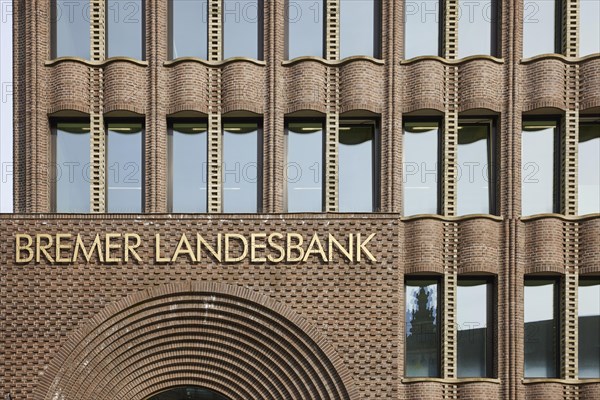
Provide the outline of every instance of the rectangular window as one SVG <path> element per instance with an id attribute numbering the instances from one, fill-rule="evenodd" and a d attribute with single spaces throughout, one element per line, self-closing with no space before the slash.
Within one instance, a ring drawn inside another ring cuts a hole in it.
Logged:
<path id="1" fill-rule="evenodd" d="M 324 133 L 322 121 L 303 122 L 299 121 L 289 121 L 286 128 L 287 150 L 286 170 L 284 174 L 287 186 L 287 212 L 321 212 L 323 208 L 323 147 Z"/>
<path id="2" fill-rule="evenodd" d="M 247 57 L 260 60 L 263 58 L 263 48 L 262 44 L 263 40 L 263 17 L 263 0 L 223 0 L 223 59 L 234 57 Z"/>
<path id="3" fill-rule="evenodd" d="M 303 56 L 311 56 L 324 57 L 324 32 L 325 22 L 324 15 L 325 7 L 324 0 L 299 1 L 291 0 L 287 0 L 287 59 L 291 59 Z"/>
<path id="4" fill-rule="evenodd" d="M 375 122 L 370 120 L 340 120 L 338 149 L 339 189 L 339 212 L 371 212 L 376 210 L 378 172 L 378 162 L 375 130 L 376 126 Z"/>
<path id="5" fill-rule="evenodd" d="M 579 24 L 580 28 L 579 47 L 579 55 L 583 56 L 596 53 L 600 53 L 600 2 L 597 0 L 580 0 L 579 5 Z"/>
<path id="6" fill-rule="evenodd" d="M 404 216 L 420 214 L 437 214 L 439 210 L 438 187 L 440 146 L 439 141 L 440 133 L 438 121 L 408 121 L 404 123 L 403 164 L 404 202 Z"/>
<path id="7" fill-rule="evenodd" d="M 222 166 L 223 188 L 223 213 L 255 213 L 260 211 L 260 187 L 262 180 L 260 155 L 262 146 L 262 130 L 257 122 L 233 121 L 223 123 L 223 162 Z"/>
<path id="8" fill-rule="evenodd" d="M 581 215 L 600 212 L 600 119 L 594 120 L 582 120 L 579 126 L 578 163 L 578 213 Z"/>
<path id="9" fill-rule="evenodd" d="M 109 122 L 107 126 L 107 153 L 106 160 L 107 204 L 106 208 L 108 213 L 142 213 L 143 193 L 143 124 L 133 122 Z"/>
<path id="10" fill-rule="evenodd" d="M 457 290 L 457 311 L 456 315 L 457 321 L 457 372 L 459 378 L 478 377 L 491 377 L 493 373 L 492 367 L 494 334 L 493 325 L 493 285 L 489 280 L 472 278 L 459 278 Z"/>
<path id="11" fill-rule="evenodd" d="M 170 11 L 169 32 L 171 41 L 169 58 L 174 59 L 182 57 L 195 57 L 203 59 L 208 59 L 208 0 L 173 0 L 169 2 Z"/>
<path id="12" fill-rule="evenodd" d="M 492 143 L 492 121 L 476 122 L 459 122 L 457 161 L 458 172 L 457 193 L 457 215 L 478 214 L 493 214 L 494 188 L 493 173 L 494 169 Z"/>
<path id="13" fill-rule="evenodd" d="M 181 213 L 207 213 L 207 122 L 177 122 L 172 124 L 169 131 L 170 187 L 170 211 Z"/>
<path id="14" fill-rule="evenodd" d="M 600 277 L 592 278 L 581 278 L 579 282 L 578 297 L 578 304 L 579 308 L 578 312 L 579 340 L 578 344 L 579 378 L 600 378 Z"/>
<path id="15" fill-rule="evenodd" d="M 106 7 L 106 57 L 114 57 L 121 56 L 140 60 L 144 59 L 145 21 L 145 14 L 144 0 L 107 0 Z"/>
<path id="16" fill-rule="evenodd" d="M 460 16 L 458 23 L 458 57 L 461 58 L 474 55 L 490 55 L 495 56 L 497 52 L 496 22 L 497 20 L 497 0 L 484 0 L 476 2 L 472 0 L 459 0 Z"/>
<path id="17" fill-rule="evenodd" d="M 558 360 L 559 336 L 558 331 L 559 327 L 557 298 L 558 290 L 558 282 L 554 279 L 526 278 L 524 290 L 524 356 L 525 378 L 554 378 L 558 376 Z"/>
<path id="18" fill-rule="evenodd" d="M 52 58 L 65 57 L 78 57 L 88 60 L 90 57 L 90 11 L 89 0 L 52 0 L 52 33 L 53 39 L 52 54 Z"/>
<path id="19" fill-rule="evenodd" d="M 441 36 L 440 23 L 442 12 L 440 0 L 426 0 L 418 2 L 406 2 L 405 5 L 405 59 L 409 59 L 417 56 L 432 55 L 436 56 L 440 55 L 440 40 Z"/>
<path id="20" fill-rule="evenodd" d="M 60 213 L 90 213 L 90 178 L 89 174 L 90 158 L 90 129 L 89 120 L 79 122 L 59 122 L 54 125 L 52 132 L 53 155 L 55 167 L 53 202 L 53 211 Z"/>
<path id="21" fill-rule="evenodd" d="M 558 125 L 557 120 L 535 121 L 524 120 L 522 131 L 522 215 L 526 216 L 536 214 L 557 212 L 558 204 L 558 185 L 559 165 L 557 161 L 559 152 Z"/>
<path id="22" fill-rule="evenodd" d="M 380 1 L 372 0 L 340 0 L 340 58 L 342 59 L 350 56 L 359 55 L 363 55 L 375 57 L 379 57 L 381 16 L 380 13 Z"/>
<path id="23" fill-rule="evenodd" d="M 556 53 L 560 52 L 560 38 L 561 0 L 524 0 L 523 19 L 523 57 L 528 58 L 539 54 Z"/>
<path id="24" fill-rule="evenodd" d="M 440 377 L 440 354 L 441 350 L 440 339 L 440 305 L 439 298 L 440 284 L 438 279 L 422 278 L 406 278 L 405 284 L 406 306 L 405 336 L 405 377 Z"/>

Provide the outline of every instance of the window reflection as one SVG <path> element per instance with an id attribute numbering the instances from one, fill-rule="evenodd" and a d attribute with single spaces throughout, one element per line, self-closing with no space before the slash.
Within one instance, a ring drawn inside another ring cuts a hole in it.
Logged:
<path id="1" fill-rule="evenodd" d="M 425 55 L 440 55 L 440 23 L 442 11 L 439 0 L 425 0 L 423 1 L 406 1 L 405 6 L 405 59 L 409 59 L 415 57 Z"/>
<path id="2" fill-rule="evenodd" d="M 427 214 L 438 214 L 438 185 L 439 167 L 438 163 L 439 151 L 439 123 L 434 121 L 425 122 L 405 122 L 404 127 L 403 157 L 404 209 L 404 215 Z"/>
<path id="3" fill-rule="evenodd" d="M 526 58 L 541 54 L 552 53 L 560 52 L 558 45 L 560 36 L 559 22 L 560 18 L 560 0 L 524 0 L 523 19 L 523 57 Z"/>
<path id="4" fill-rule="evenodd" d="M 223 212 L 230 213 L 255 213 L 259 211 L 259 186 L 261 179 L 259 156 L 260 152 L 261 130 L 256 122 L 224 122 L 223 127 L 223 163 L 222 167 L 223 187 Z"/>
<path id="5" fill-rule="evenodd" d="M 263 0 L 223 0 L 223 58 L 226 59 L 232 57 L 247 57 L 257 59 L 262 59 L 262 20 Z"/>
<path id="6" fill-rule="evenodd" d="M 54 44 L 52 54 L 53 58 L 69 56 L 90 59 L 90 13 L 89 0 L 54 0 L 53 9 L 53 22 L 52 31 Z"/>
<path id="7" fill-rule="evenodd" d="M 407 278 L 405 288 L 406 292 L 405 335 L 405 377 L 438 377 L 440 373 L 440 337 L 438 303 L 439 280 L 433 279 L 417 279 Z"/>
<path id="8" fill-rule="evenodd" d="M 287 187 L 287 212 L 319 212 L 323 210 L 322 202 L 323 194 L 322 189 L 323 183 L 322 179 L 323 143 L 323 122 L 288 122 L 287 127 L 287 159 L 285 175 Z"/>
<path id="9" fill-rule="evenodd" d="M 170 58 L 175 59 L 181 57 L 196 57 L 204 59 L 208 59 L 208 4 L 207 0 L 173 0 L 169 2 L 170 8 L 170 27 L 171 39 Z"/>
<path id="10" fill-rule="evenodd" d="M 107 198 L 107 213 L 142 213 L 142 187 L 143 183 L 142 176 L 143 167 L 142 156 L 143 128 L 141 123 L 128 123 L 114 122 L 107 125 L 107 162 L 106 166 Z"/>
<path id="11" fill-rule="evenodd" d="M 524 291 L 524 329 L 525 333 L 524 348 L 525 378 L 552 378 L 557 376 L 558 330 L 557 307 L 556 302 L 556 280 L 526 279 Z"/>
<path id="12" fill-rule="evenodd" d="M 299 0 L 288 0 L 287 27 L 287 58 L 291 59 L 302 56 L 311 56 L 324 57 L 324 0 L 313 0 L 309 1 Z"/>
<path id="13" fill-rule="evenodd" d="M 147 400 L 217 400 L 228 400 L 225 396 L 207 389 L 194 387 L 179 387 L 164 391 L 152 396 Z"/>
<path id="14" fill-rule="evenodd" d="M 459 0 L 459 7 L 460 11 L 458 25 L 458 57 L 461 58 L 473 55 L 495 55 L 496 51 L 496 0 L 490 0 L 474 1 L 470 0 Z"/>
<path id="15" fill-rule="evenodd" d="M 580 279 L 578 293 L 578 304 L 579 308 L 578 313 L 579 338 L 578 351 L 579 369 L 578 378 L 600 378 L 600 278 L 596 277 L 592 278 Z"/>
<path id="16" fill-rule="evenodd" d="M 524 216 L 543 213 L 552 213 L 557 211 L 557 197 L 558 189 L 557 185 L 558 167 L 555 156 L 558 151 L 558 129 L 556 121 L 523 121 L 522 142 L 522 212 Z"/>
<path id="17" fill-rule="evenodd" d="M 581 215 L 600 212 L 600 120 L 583 120 L 579 125 L 578 166 L 578 213 Z"/>
<path id="18" fill-rule="evenodd" d="M 106 4 L 106 57 L 122 56 L 137 59 L 143 59 L 144 37 L 143 33 L 144 29 L 144 0 L 108 0 Z"/>
<path id="19" fill-rule="evenodd" d="M 579 0 L 579 24 L 580 28 L 579 49 L 579 55 L 583 56 L 595 53 L 600 53 L 600 1 L 596 0 Z"/>
<path id="20" fill-rule="evenodd" d="M 380 39 L 379 35 L 380 15 L 379 8 L 380 4 L 380 0 L 340 0 L 340 58 L 344 58 L 355 55 L 365 55 L 375 57 L 379 57 L 379 43 Z"/>

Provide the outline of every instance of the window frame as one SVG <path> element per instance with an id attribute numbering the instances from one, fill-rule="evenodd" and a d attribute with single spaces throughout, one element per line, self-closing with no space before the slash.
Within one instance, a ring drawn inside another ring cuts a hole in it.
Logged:
<path id="1" fill-rule="evenodd" d="M 147 32 L 146 34 L 147 23 L 146 20 L 147 0 L 141 0 L 141 22 L 140 20 L 141 28 L 141 57 L 140 61 L 146 61 L 147 58 L 146 47 Z M 129 56 L 108 56 L 109 52 L 109 11 L 109 1 L 113 0 L 104 0 L 105 10 L 104 24 L 105 24 L 104 40 L 105 44 L 104 55 L 106 59 L 111 58 L 119 58 L 123 57 L 128 58 L 133 58 Z M 172 3 L 170 0 L 168 3 Z M 145 132 L 145 126 L 144 129 Z"/>
<path id="2" fill-rule="evenodd" d="M 289 15 L 289 9 L 290 1 L 294 0 L 285 0 L 284 17 L 284 38 L 285 36 L 284 45 L 284 60 L 294 60 L 289 57 L 290 38 L 289 29 L 290 20 Z M 323 0 L 323 6 L 321 11 L 323 16 L 322 29 L 322 53 L 320 57 L 324 59 L 326 56 L 326 45 L 327 41 L 326 37 L 327 35 L 326 31 L 327 25 L 326 21 L 327 0 Z M 305 55 L 296 57 L 294 58 L 310 57 L 314 57 L 310 55 Z"/>
<path id="3" fill-rule="evenodd" d="M 258 15 L 257 28 L 258 28 L 257 35 L 257 52 L 259 56 L 255 59 L 259 61 L 263 61 L 265 57 L 264 50 L 264 39 L 265 41 L 264 32 L 264 0 L 256 0 L 258 9 L 257 11 Z M 221 45 L 222 59 L 225 60 L 224 54 L 225 44 L 225 12 L 222 11 L 221 16 Z M 226 0 L 221 0 L 221 6 L 223 11 L 224 11 L 225 3 Z M 247 58 L 246 56 L 233 56 L 229 58 L 242 57 Z M 208 29 L 208 23 L 207 26 Z M 209 40 L 210 43 L 210 37 Z"/>
<path id="4" fill-rule="evenodd" d="M 578 275 L 578 289 L 580 281 L 600 281 L 600 275 L 592 274 L 594 275 Z M 578 348 L 579 353 L 579 335 L 580 331 L 579 318 L 582 318 L 579 314 L 579 306 L 577 312 L 578 329 L 577 330 L 578 338 L 577 342 Z M 584 378 L 579 377 L 580 380 L 589 381 L 597 381 L 600 377 L 582 377 Z M 578 356 L 577 370 L 579 374 L 579 358 Z M 578 304 L 579 302 L 579 291 L 577 291 Z"/>
<path id="5" fill-rule="evenodd" d="M 187 56 L 182 57 L 174 58 L 174 30 L 173 32 L 175 22 L 174 15 L 174 0 L 167 0 L 168 14 L 167 31 L 168 45 L 168 50 L 167 54 L 168 60 L 175 60 L 181 58 L 186 58 Z M 208 55 L 209 43 L 209 25 L 207 20 L 206 24 L 207 40 L 206 44 L 207 48 L 207 53 Z M 206 14 L 208 20 L 208 13 L 209 9 L 208 2 L 210 0 L 200 0 L 202 1 L 206 1 Z"/>
<path id="6" fill-rule="evenodd" d="M 356 54 L 346 57 L 347 58 L 355 56 L 365 56 L 372 57 L 376 59 L 382 59 L 383 37 L 382 38 L 383 30 L 383 8 L 381 0 L 373 0 L 374 6 L 373 13 L 374 11 L 373 30 L 373 55 L 371 56 L 365 54 L 361 55 L 360 54 Z M 343 22 L 340 11 L 339 18 L 340 18 L 339 43 L 341 49 L 342 36 L 341 29 L 341 25 Z M 342 6 L 342 3 L 346 0 L 341 0 L 339 5 L 341 11 Z M 330 0 L 323 0 L 326 8 L 326 2 Z M 344 59 L 340 54 L 340 60 Z M 324 30 L 327 29 L 325 25 Z"/>
<path id="7" fill-rule="evenodd" d="M 580 114 L 579 116 L 577 136 L 577 156 L 578 170 L 580 165 L 579 163 L 580 157 L 579 153 L 580 139 L 579 134 L 581 125 L 587 124 L 589 125 L 598 124 L 600 127 L 600 114 Z M 578 215 L 586 215 L 584 214 L 580 214 L 579 208 L 580 186 L 579 175 L 579 171 L 577 171 L 577 177 L 578 177 L 577 181 Z"/>
<path id="8" fill-rule="evenodd" d="M 562 54 L 564 50 L 563 45 L 563 36 L 564 14 L 563 8 L 564 6 L 563 0 L 555 0 L 555 20 L 553 25 L 554 37 L 554 54 Z M 525 19 L 526 15 L 523 15 L 521 25 L 522 38 L 521 51 L 521 59 L 528 59 L 536 57 L 544 53 L 535 54 L 530 56 L 525 57 L 524 54 L 525 33 L 524 30 Z M 527 0 L 523 0 L 523 11 L 525 10 L 524 5 Z"/>
<path id="9" fill-rule="evenodd" d="M 444 12 L 446 0 L 437 0 L 439 5 L 438 22 L 438 33 L 437 37 L 438 49 L 438 54 L 423 55 L 415 56 L 410 58 L 406 58 L 406 53 L 407 33 L 406 26 L 407 28 L 406 19 L 406 7 L 404 7 L 404 12 L 402 16 L 403 21 L 402 22 L 403 37 L 402 50 L 402 60 L 410 60 L 414 58 L 421 57 L 435 56 L 439 57 L 443 57 L 444 28 L 443 28 L 445 21 L 445 12 Z M 458 32 L 457 37 L 458 39 Z"/>
<path id="10" fill-rule="evenodd" d="M 492 15 L 491 13 L 490 30 L 490 54 L 475 54 L 463 57 L 460 59 L 480 55 L 489 55 L 493 57 L 501 57 L 501 39 L 502 33 L 499 28 L 501 25 L 499 22 L 499 18 L 502 14 L 501 9 L 503 3 L 499 0 L 490 0 Z M 458 34 L 458 26 L 460 25 L 460 21 L 458 21 L 457 28 L 457 42 L 459 50 L 460 48 L 460 38 Z M 443 8 L 444 5 L 444 0 L 440 0 Z M 460 9 L 460 3 L 459 6 Z"/>

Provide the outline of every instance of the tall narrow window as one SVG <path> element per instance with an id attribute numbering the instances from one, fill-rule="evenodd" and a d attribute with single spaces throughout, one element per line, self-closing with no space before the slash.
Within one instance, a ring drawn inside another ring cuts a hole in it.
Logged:
<path id="1" fill-rule="evenodd" d="M 597 0 L 580 0 L 579 5 L 580 9 L 579 14 L 580 38 L 579 43 L 579 55 L 583 56 L 596 53 L 600 53 L 600 24 L 597 22 L 600 21 L 600 2 Z"/>
<path id="2" fill-rule="evenodd" d="M 526 58 L 541 54 L 560 52 L 560 14 L 561 0 L 524 0 L 523 17 L 523 57 Z"/>
<path id="3" fill-rule="evenodd" d="M 441 38 L 440 23 L 442 11 L 440 4 L 440 0 L 426 0 L 419 2 L 405 2 L 405 59 L 426 55 L 440 55 L 440 36 Z"/>
<path id="4" fill-rule="evenodd" d="M 457 215 L 476 214 L 486 214 L 493 213 L 493 173 L 494 169 L 491 134 L 491 122 L 461 122 L 459 127 L 458 140 L 458 153 L 457 158 L 458 162 L 457 205 Z"/>
<path id="5" fill-rule="evenodd" d="M 106 166 L 107 196 L 107 213 L 142 213 L 143 188 L 143 163 L 142 159 L 143 145 L 143 127 L 141 123 L 118 122 L 112 122 L 107 125 L 107 162 Z"/>
<path id="6" fill-rule="evenodd" d="M 175 59 L 181 57 L 195 57 L 203 59 L 208 59 L 208 0 L 173 0 L 169 1 L 170 11 L 170 21 L 169 30 L 171 42 L 170 49 L 170 59 Z"/>
<path id="7" fill-rule="evenodd" d="M 522 215 L 526 216 L 535 214 L 556 212 L 558 204 L 558 165 L 557 161 L 558 147 L 558 125 L 556 121 L 523 121 L 522 142 Z"/>
<path id="8" fill-rule="evenodd" d="M 381 18 L 379 9 L 381 4 L 379 0 L 340 0 L 340 58 L 344 58 L 355 55 L 365 55 L 375 57 L 379 57 L 380 30 Z"/>
<path id="9" fill-rule="evenodd" d="M 583 278 L 579 281 L 578 304 L 579 308 L 578 313 L 579 340 L 578 349 L 579 370 L 578 374 L 579 378 L 600 378 L 600 278 L 596 277 L 594 278 Z"/>
<path id="10" fill-rule="evenodd" d="M 324 12 L 324 0 L 299 1 L 287 0 L 287 58 L 291 59 L 302 56 L 311 56 L 324 57 L 324 29 L 325 25 Z"/>
<path id="11" fill-rule="evenodd" d="M 459 0 L 460 17 L 458 23 L 458 56 L 461 58 L 473 55 L 496 55 L 497 39 L 496 37 L 497 19 L 496 9 L 497 5 L 497 0 L 485 0 L 481 1 L 463 0 Z"/>
<path id="12" fill-rule="evenodd" d="M 457 368 L 458 378 L 469 377 L 491 377 L 493 373 L 492 363 L 493 357 L 493 316 L 492 311 L 493 301 L 493 284 L 487 280 L 466 278 L 461 278 L 458 283 L 457 304 L 457 337 L 458 343 L 457 350 L 458 363 Z"/>
<path id="13" fill-rule="evenodd" d="M 405 377 L 440 377 L 440 319 L 438 294 L 440 287 L 439 280 L 428 278 L 423 279 L 407 278 L 405 284 L 406 303 L 405 318 Z"/>
<path id="14" fill-rule="evenodd" d="M 578 163 L 578 213 L 581 215 L 600 212 L 600 119 L 594 120 L 583 120 L 580 124 L 579 128 Z"/>
<path id="15" fill-rule="evenodd" d="M 223 123 L 223 163 L 222 167 L 223 187 L 223 212 L 230 213 L 255 213 L 260 211 L 260 200 L 261 164 L 259 159 L 262 137 L 261 127 L 255 122 L 232 122 Z"/>
<path id="16" fill-rule="evenodd" d="M 403 164 L 404 202 L 404 215 L 427 214 L 438 214 L 438 199 L 439 155 L 439 123 L 435 121 L 424 121 L 414 122 L 408 121 L 404 123 Z"/>
<path id="17" fill-rule="evenodd" d="M 53 129 L 53 152 L 56 171 L 54 178 L 55 182 L 54 189 L 53 208 L 56 213 L 90 213 L 90 180 L 89 176 L 90 156 L 90 132 L 89 121 L 84 122 L 58 122 Z"/>
<path id="18" fill-rule="evenodd" d="M 524 329 L 525 333 L 524 342 L 524 374 L 526 378 L 552 378 L 557 377 L 559 325 L 557 313 L 557 281 L 552 279 L 526 279 L 524 291 Z"/>
<path id="19" fill-rule="evenodd" d="M 192 213 L 202 213 L 207 212 L 207 122 L 179 122 L 173 123 L 169 133 L 170 165 L 170 208 L 171 212 Z"/>
<path id="20" fill-rule="evenodd" d="M 223 0 L 223 58 L 226 59 L 232 57 L 247 57 L 257 59 L 262 59 L 262 30 L 263 0 Z"/>
<path id="21" fill-rule="evenodd" d="M 339 131 L 339 146 L 338 150 L 339 162 L 339 212 L 370 212 L 376 210 L 377 170 L 377 161 L 375 139 L 375 123 L 371 121 L 356 120 L 354 121 L 341 121 Z"/>
<path id="22" fill-rule="evenodd" d="M 293 122 L 287 123 L 286 135 L 287 141 L 287 157 L 286 168 L 284 176 L 287 184 L 287 212 L 319 212 L 323 210 L 323 122 Z"/>
<path id="23" fill-rule="evenodd" d="M 144 57 L 144 25 L 145 15 L 144 0 L 107 0 L 106 7 L 106 57 L 122 56 L 142 60 Z"/>
<path id="24" fill-rule="evenodd" d="M 89 0 L 53 0 L 52 7 L 52 33 L 53 37 L 52 56 L 54 58 L 67 56 L 88 59 L 90 58 L 90 13 Z"/>

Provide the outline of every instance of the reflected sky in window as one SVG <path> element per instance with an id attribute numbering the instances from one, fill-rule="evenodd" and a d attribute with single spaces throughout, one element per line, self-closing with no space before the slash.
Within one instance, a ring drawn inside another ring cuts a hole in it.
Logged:
<path id="1" fill-rule="evenodd" d="M 492 30 L 492 22 L 495 17 L 495 1 L 489 0 L 476 1 L 470 0 L 459 0 L 458 44 L 458 57 L 461 58 L 473 55 L 492 55 L 495 50 L 493 43 L 494 37 Z"/>
<path id="2" fill-rule="evenodd" d="M 374 210 L 374 172 L 374 124 L 345 123 L 341 121 L 339 131 L 338 155 L 339 181 L 339 212 L 370 212 Z"/>
<path id="3" fill-rule="evenodd" d="M 434 0 L 414 1 L 410 0 L 405 2 L 405 59 L 409 59 L 415 57 L 425 55 L 440 55 L 440 19 L 441 9 L 439 0 Z"/>
<path id="4" fill-rule="evenodd" d="M 556 0 L 524 0 L 523 21 L 523 58 L 531 57 L 536 55 L 557 52 L 556 45 L 558 35 L 556 31 L 557 27 L 556 18 L 557 20 L 557 4 Z"/>
<path id="5" fill-rule="evenodd" d="M 108 133 L 107 140 L 107 158 L 106 171 L 107 193 L 107 213 L 142 213 L 142 189 L 143 185 L 142 174 L 143 169 L 142 154 L 143 129 L 141 123 L 109 123 L 107 129 Z"/>
<path id="6" fill-rule="evenodd" d="M 578 166 L 578 183 L 579 187 L 578 200 L 578 213 L 581 215 L 600 212 L 600 119 L 593 122 L 585 122 L 580 124 L 579 133 L 578 155 L 579 159 Z"/>
<path id="7" fill-rule="evenodd" d="M 223 58 L 226 59 L 232 57 L 247 57 L 257 59 L 262 59 L 262 35 L 260 34 L 262 30 L 262 12 L 263 2 L 258 0 L 223 0 Z"/>
<path id="8" fill-rule="evenodd" d="M 86 59 L 90 59 L 90 7 L 89 0 L 56 0 L 55 21 L 55 47 L 53 51 L 53 57 L 64 57 L 68 56 Z"/>
<path id="9" fill-rule="evenodd" d="M 59 213 L 90 213 L 90 180 L 89 171 L 90 159 L 90 134 L 89 123 L 73 123 L 65 122 L 57 124 L 55 132 L 55 160 L 56 164 L 55 187 L 55 211 Z"/>
<path id="10" fill-rule="evenodd" d="M 342 59 L 350 56 L 359 55 L 364 55 L 378 57 L 378 48 L 376 41 L 380 40 L 376 28 L 379 24 L 380 17 L 376 0 L 340 0 L 340 58 Z"/>
<path id="11" fill-rule="evenodd" d="M 490 357 L 487 337 L 489 301 L 488 292 L 490 284 L 483 280 L 460 279 L 457 289 L 457 336 L 458 340 L 457 367 L 459 377 L 487 377 L 488 356 Z"/>
<path id="12" fill-rule="evenodd" d="M 583 56 L 596 53 L 600 53 L 600 1 L 596 0 L 580 0 L 579 3 L 580 10 L 579 17 L 580 35 L 579 46 L 579 55 Z"/>
<path id="13" fill-rule="evenodd" d="M 144 0 L 108 0 L 106 6 L 106 14 L 107 34 L 106 47 L 107 57 L 123 56 L 141 60 L 143 59 L 144 19 Z"/>
<path id="14" fill-rule="evenodd" d="M 580 279 L 578 289 L 579 347 L 579 378 L 600 378 L 600 279 L 596 278 L 588 279 Z"/>
<path id="15" fill-rule="evenodd" d="M 208 9 L 208 5 L 207 0 L 172 0 L 171 5 L 171 58 L 174 59 L 180 57 L 196 57 L 204 59 L 208 59 L 208 19 L 207 15 Z"/>
<path id="16" fill-rule="evenodd" d="M 481 124 L 461 124 L 458 135 L 458 152 L 457 157 L 458 171 L 457 194 L 457 215 L 478 214 L 490 214 L 490 174 L 493 169 L 489 164 L 490 157 L 489 144 L 490 126 L 486 123 Z"/>
<path id="17" fill-rule="evenodd" d="M 288 0 L 288 13 L 287 17 L 288 27 L 287 59 L 291 59 L 302 56 L 312 56 L 323 57 L 324 53 L 324 5 L 323 0 Z"/>
<path id="18" fill-rule="evenodd" d="M 524 346 L 525 378 L 549 378 L 557 376 L 557 322 L 555 318 L 555 280 L 540 280 L 526 279 L 524 290 L 524 315 L 525 331 Z"/>

